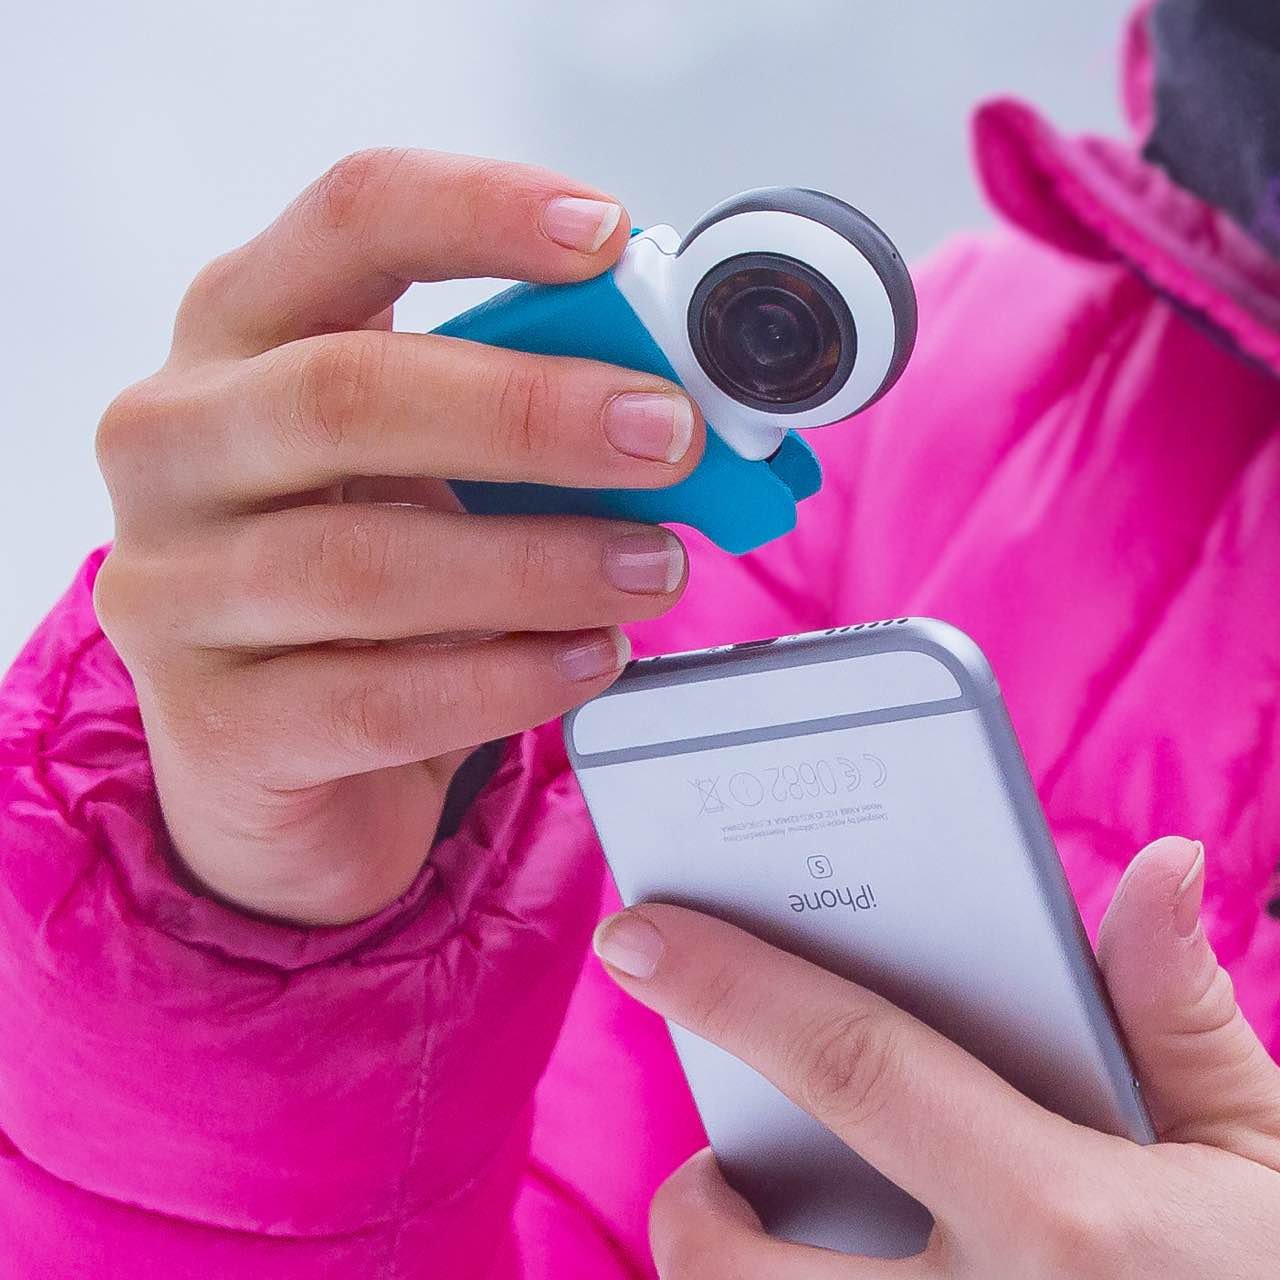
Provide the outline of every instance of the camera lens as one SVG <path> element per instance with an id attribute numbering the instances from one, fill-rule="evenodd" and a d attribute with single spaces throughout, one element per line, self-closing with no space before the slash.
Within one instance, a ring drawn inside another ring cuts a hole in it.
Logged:
<path id="1" fill-rule="evenodd" d="M 781 255 L 742 255 L 719 264 L 702 280 L 690 304 L 689 327 L 692 347 L 707 374 L 721 390 L 744 405 L 774 412 L 801 412 L 816 407 L 835 395 L 846 382 L 856 354 L 856 332 L 849 308 L 828 280 L 806 265 Z"/>

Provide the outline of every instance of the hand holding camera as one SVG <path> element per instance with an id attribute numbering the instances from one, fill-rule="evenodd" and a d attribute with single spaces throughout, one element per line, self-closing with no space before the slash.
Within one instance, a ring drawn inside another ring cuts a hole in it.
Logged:
<path id="1" fill-rule="evenodd" d="M 447 338 L 391 332 L 391 306 L 411 281 L 487 275 L 566 283 L 599 275 L 623 250 L 627 230 L 620 206 L 602 195 L 537 169 L 417 152 L 368 152 L 339 163 L 255 240 L 206 267 L 183 302 L 166 366 L 114 402 L 101 425 L 98 450 L 116 511 L 117 541 L 98 578 L 96 600 L 103 625 L 134 677 L 167 824 L 182 860 L 205 886 L 242 907 L 300 921 L 333 923 L 361 918 L 393 900 L 412 882 L 430 848 L 451 775 L 473 746 L 551 719 L 609 684 L 628 654 L 617 624 L 665 612 L 684 589 L 685 551 L 674 534 L 636 523 L 465 514 L 441 477 L 619 487 L 634 491 L 671 485 L 691 473 L 703 452 L 702 420 L 686 394 L 663 378 L 579 360 L 539 358 Z"/>
<path id="2" fill-rule="evenodd" d="M 357 154 L 332 169 L 259 237 L 204 269 L 183 302 L 168 363 L 111 405 L 100 430 L 99 451 L 117 515 L 117 540 L 96 585 L 100 619 L 134 676 L 168 826 L 183 861 L 204 885 L 242 907 L 305 922 L 345 922 L 374 912 L 409 886 L 431 845 L 451 776 L 472 747 L 554 718 L 607 686 L 629 654 L 617 624 L 658 615 L 676 602 L 687 576 L 684 546 L 657 522 L 686 521 L 738 552 L 788 531 L 798 502 L 821 485 L 816 460 L 790 429 L 838 422 L 871 403 L 900 376 L 915 337 L 915 303 L 908 274 L 892 245 L 863 215 L 827 195 L 787 190 L 749 193 L 714 210 L 684 239 L 662 226 L 630 241 L 617 203 L 539 170 L 412 151 Z M 391 306 L 411 281 L 493 275 L 533 280 L 428 335 L 391 333 Z"/>

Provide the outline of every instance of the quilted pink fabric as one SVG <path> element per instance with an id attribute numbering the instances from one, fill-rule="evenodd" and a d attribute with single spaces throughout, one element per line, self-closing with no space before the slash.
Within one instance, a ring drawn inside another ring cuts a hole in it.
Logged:
<path id="1" fill-rule="evenodd" d="M 95 554 L 0 686 L 0 1277 L 279 1280 L 649 1276 L 644 1219 L 654 1185 L 702 1139 L 662 1025 L 622 1000 L 584 956 L 589 929 L 610 899 L 590 827 L 552 725 L 518 739 L 456 836 L 441 843 L 410 893 L 372 921 L 339 930 L 298 930 L 246 918 L 186 891 L 172 875 L 132 689 L 90 608 Z M 1247 1012 L 1274 1051 L 1280 1050 L 1280 924 L 1266 915 L 1280 839 L 1280 269 L 1227 222 L 1110 142 L 1064 140 L 1025 106 L 998 102 L 977 116 L 977 165 L 1011 229 L 953 243 L 920 273 L 921 346 L 904 383 L 866 418 L 815 437 L 829 479 L 793 536 L 741 562 L 696 544 L 690 593 L 670 618 L 635 629 L 640 652 L 684 648 L 907 613 L 941 616 L 970 631 L 993 658 L 1088 924 L 1093 928 L 1128 857 L 1158 833 L 1196 834 L 1209 847 L 1208 920 Z M 1140 25 L 1131 40 L 1133 85 L 1143 77 Z"/>

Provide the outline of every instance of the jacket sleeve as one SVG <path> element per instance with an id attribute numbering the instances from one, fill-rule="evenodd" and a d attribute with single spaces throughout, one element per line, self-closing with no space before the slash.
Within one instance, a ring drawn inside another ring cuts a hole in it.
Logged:
<path id="1" fill-rule="evenodd" d="M 252 918 L 188 890 L 173 873 L 131 682 L 93 616 L 91 593 L 98 552 L 26 647 L 0 689 L 0 1276 L 378 1277 L 486 1275 L 512 1252 L 510 1212 L 528 1149 L 531 1094 L 555 1040 L 600 898 L 601 867 L 585 823 L 563 820 L 578 804 L 554 726 L 514 739 L 455 832 L 440 840 L 413 888 L 374 919 L 344 928 L 303 930 Z"/>

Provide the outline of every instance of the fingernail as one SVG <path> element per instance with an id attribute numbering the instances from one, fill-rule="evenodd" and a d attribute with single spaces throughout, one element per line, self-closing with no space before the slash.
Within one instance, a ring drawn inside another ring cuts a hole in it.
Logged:
<path id="1" fill-rule="evenodd" d="M 596 253 L 616 230 L 622 214 L 621 206 L 615 203 L 585 198 L 563 197 L 553 200 L 544 207 L 542 222 L 545 233 L 554 241 L 564 247 L 586 253 Z"/>
<path id="2" fill-rule="evenodd" d="M 667 393 L 630 393 L 616 396 L 606 407 L 604 425 L 606 437 L 619 451 L 636 458 L 673 463 L 679 461 L 688 451 L 692 442 L 695 417 L 692 405 L 686 397 Z"/>
<path id="3" fill-rule="evenodd" d="M 1204 888 L 1205 854 L 1203 844 L 1197 841 L 1195 845 L 1196 853 L 1193 863 L 1180 885 L 1175 896 L 1174 923 L 1179 936 L 1188 939 L 1192 938 L 1199 928 Z"/>
<path id="4" fill-rule="evenodd" d="M 663 938 L 655 926 L 642 916 L 630 911 L 624 911 L 606 919 L 597 927 L 593 939 L 594 951 L 601 961 L 629 976 L 640 979 L 648 979 L 655 973 L 665 948 Z"/>
<path id="5" fill-rule="evenodd" d="M 630 658 L 631 647 L 628 638 L 620 630 L 602 633 L 594 633 L 570 639 L 562 647 L 554 660 L 562 675 L 570 681 L 578 682 L 593 680 L 619 671 Z"/>
<path id="6" fill-rule="evenodd" d="M 613 540 L 604 550 L 603 573 L 612 586 L 624 592 L 653 595 L 671 593 L 679 586 L 685 575 L 686 559 L 683 545 L 675 536 L 662 529 L 623 535 Z"/>

